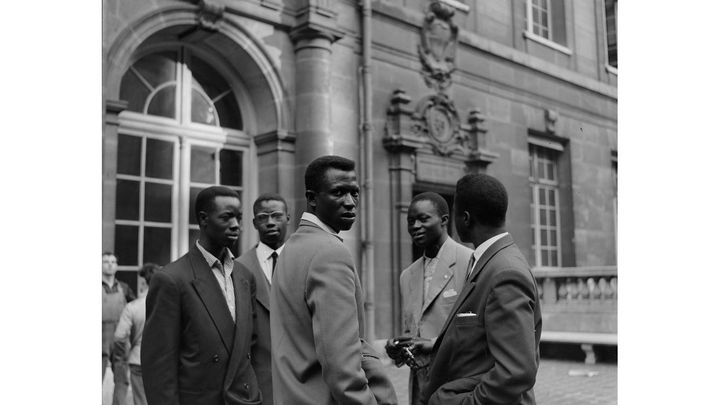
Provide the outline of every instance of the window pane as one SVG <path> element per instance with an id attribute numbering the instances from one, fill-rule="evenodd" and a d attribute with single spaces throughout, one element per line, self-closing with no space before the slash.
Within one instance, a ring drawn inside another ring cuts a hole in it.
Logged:
<path id="1" fill-rule="evenodd" d="M 550 209 L 548 210 L 549 224 L 551 226 L 555 226 L 556 224 L 556 212 L 554 209 Z"/>
<path id="2" fill-rule="evenodd" d="M 548 189 L 548 205 L 553 206 L 555 206 L 555 190 L 551 189 Z"/>
<path id="3" fill-rule="evenodd" d="M 552 230 L 549 232 L 550 236 L 549 244 L 552 246 L 557 246 L 557 232 L 554 230 Z"/>
<path id="4" fill-rule="evenodd" d="M 242 186 L 242 151 L 223 149 L 220 152 L 220 184 L 230 186 Z"/>
<path id="5" fill-rule="evenodd" d="M 116 196 L 116 219 L 131 220 L 139 220 L 139 182 L 130 180 L 117 179 Z"/>
<path id="6" fill-rule="evenodd" d="M 542 230 L 540 231 L 541 237 L 541 245 L 543 246 L 547 246 L 548 244 L 548 231 L 546 230 Z"/>
<path id="7" fill-rule="evenodd" d="M 117 173 L 121 174 L 136 175 L 140 176 L 141 164 L 141 146 L 142 138 L 128 135 L 119 135 L 118 138 Z"/>
<path id="8" fill-rule="evenodd" d="M 551 6 L 552 32 L 552 36 L 551 40 L 555 42 L 563 45 L 567 45 L 566 35 L 565 14 L 565 0 L 551 0 Z"/>
<path id="9" fill-rule="evenodd" d="M 545 177 L 545 167 L 544 160 L 538 159 L 537 162 L 537 168 L 538 166 L 537 174 L 537 178 L 540 179 L 544 179 Z"/>
<path id="10" fill-rule="evenodd" d="M 177 53 L 172 51 L 168 51 L 146 56 L 135 63 L 134 67 L 151 86 L 155 88 L 169 81 L 174 81 L 176 78 L 176 67 Z"/>
<path id="11" fill-rule="evenodd" d="M 114 250 L 117 256 L 119 265 L 137 266 L 138 246 L 138 226 L 120 225 L 115 225 L 115 245 Z"/>
<path id="12" fill-rule="evenodd" d="M 191 152 L 191 181 L 203 183 L 215 184 L 215 149 L 193 146 Z"/>
<path id="13" fill-rule="evenodd" d="M 192 89 L 191 112 L 191 120 L 198 123 L 217 126 L 218 124 L 216 117 L 216 112 L 213 105 L 199 89 Z"/>
<path id="14" fill-rule="evenodd" d="M 547 190 L 545 189 L 540 188 L 538 191 L 539 197 L 539 201 L 540 205 L 546 205 L 546 194 Z"/>
<path id="15" fill-rule="evenodd" d="M 241 113 L 235 97 L 233 93 L 229 93 L 215 103 L 215 107 L 220 119 L 220 125 L 223 127 L 241 130 L 243 129 L 243 122 Z"/>
<path id="16" fill-rule="evenodd" d="M 175 101 L 176 85 L 170 85 L 158 91 L 153 97 L 148 106 L 147 114 L 167 117 L 170 118 L 175 118 Z"/>
<path id="17" fill-rule="evenodd" d="M 547 221 L 546 217 L 547 213 L 546 214 L 546 209 L 540 209 L 540 225 L 547 225 Z"/>
<path id="18" fill-rule="evenodd" d="M 549 253 L 547 250 L 543 249 L 541 252 L 541 260 L 542 264 L 541 265 L 545 266 L 549 265 Z"/>
<path id="19" fill-rule="evenodd" d="M 145 175 L 149 177 L 168 179 L 172 179 L 173 163 L 173 143 L 150 138 L 148 137 L 146 147 L 146 164 Z"/>
<path id="20" fill-rule="evenodd" d="M 553 266 L 557 266 L 558 264 L 558 262 L 557 251 L 551 251 L 550 254 L 550 265 Z"/>
<path id="21" fill-rule="evenodd" d="M 151 91 L 138 77 L 136 73 L 129 69 L 125 74 L 122 79 L 120 91 L 120 99 L 128 102 L 128 110 L 143 113 L 145 102 Z"/>
<path id="22" fill-rule="evenodd" d="M 167 228 L 145 227 L 144 233 L 143 250 L 143 263 L 152 262 L 162 266 L 170 262 L 171 230 Z"/>
<path id="23" fill-rule="evenodd" d="M 171 212 L 172 204 L 171 200 L 172 194 L 172 185 L 160 184 L 149 182 L 145 184 L 145 213 L 144 217 L 146 221 L 163 222 L 171 222 Z"/>
<path id="24" fill-rule="evenodd" d="M 555 181 L 554 170 L 554 165 L 550 162 L 548 162 L 547 165 L 547 178 L 552 181 Z"/>
<path id="25" fill-rule="evenodd" d="M 189 210 L 189 214 L 188 219 L 190 224 L 195 224 L 196 226 L 197 222 L 195 212 L 195 201 L 198 194 L 202 189 L 203 188 L 195 187 L 191 187 L 190 190 L 190 194 L 189 198 L 190 198 Z"/>

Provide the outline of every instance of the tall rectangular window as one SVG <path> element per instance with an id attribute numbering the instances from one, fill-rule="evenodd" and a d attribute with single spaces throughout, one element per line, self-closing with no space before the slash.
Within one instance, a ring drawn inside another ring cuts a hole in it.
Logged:
<path id="1" fill-rule="evenodd" d="M 532 249 L 534 253 L 534 262 L 536 266 L 561 267 L 560 207 L 558 171 L 558 161 L 559 151 L 552 149 L 530 144 L 529 148 L 530 168 L 531 202 L 531 217 Z"/>
<path id="2" fill-rule="evenodd" d="M 617 51 L 617 0 L 604 0 L 605 10 L 604 9 L 606 34 L 607 52 L 607 64 L 615 68 L 618 68 Z"/>
<path id="3" fill-rule="evenodd" d="M 174 170 L 176 147 L 174 142 L 150 137 L 119 134 L 118 139 L 117 183 L 116 194 L 115 249 L 121 269 L 135 269 L 144 262 L 164 264 L 171 260 L 173 195 L 176 180 Z"/>
<path id="4" fill-rule="evenodd" d="M 527 13 L 526 17 L 527 25 L 527 31 L 535 36 L 566 46 L 567 40 L 565 18 L 565 7 L 564 0 L 527 0 Z"/>

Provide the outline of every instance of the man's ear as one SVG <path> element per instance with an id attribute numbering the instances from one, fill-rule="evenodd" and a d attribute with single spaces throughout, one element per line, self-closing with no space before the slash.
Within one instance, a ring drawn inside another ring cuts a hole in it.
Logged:
<path id="1" fill-rule="evenodd" d="M 445 214 L 441 216 L 441 226 L 446 227 L 448 226 L 449 220 L 449 214 Z"/>
<path id="2" fill-rule="evenodd" d="M 305 194 L 307 202 L 308 205 L 313 207 L 314 209 L 317 205 L 316 196 L 317 196 L 316 192 L 312 190 L 306 190 Z"/>
<path id="3" fill-rule="evenodd" d="M 471 223 L 472 225 L 473 220 L 469 212 L 467 211 L 463 211 L 461 215 L 461 220 L 462 218 L 463 223 L 466 227 L 470 227 Z"/>
<path id="4" fill-rule="evenodd" d="M 198 216 L 198 224 L 200 227 L 201 228 L 205 226 L 207 222 L 207 218 L 208 216 L 206 212 L 204 211 L 199 211 Z"/>

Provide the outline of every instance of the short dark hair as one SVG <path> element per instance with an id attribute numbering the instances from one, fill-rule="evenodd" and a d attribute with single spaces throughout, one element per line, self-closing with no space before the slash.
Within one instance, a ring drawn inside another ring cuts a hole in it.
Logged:
<path id="1" fill-rule="evenodd" d="M 195 211 L 196 219 L 199 224 L 200 220 L 199 214 L 202 211 L 208 212 L 214 199 L 219 196 L 225 196 L 238 198 L 241 202 L 241 198 L 237 191 L 224 186 L 210 186 L 200 191 L 197 196 L 195 202 Z"/>
<path id="2" fill-rule="evenodd" d="M 433 192 L 424 192 L 415 196 L 412 200 L 411 205 L 418 201 L 430 201 L 434 206 L 437 212 L 441 217 L 445 215 L 449 215 L 449 207 L 446 201 L 442 196 L 437 193 Z"/>
<path id="3" fill-rule="evenodd" d="M 264 193 L 255 200 L 253 204 L 253 214 L 255 214 L 260 208 L 261 203 L 265 201 L 278 201 L 283 203 L 286 212 L 288 211 L 288 207 L 286 202 L 284 198 L 280 195 L 276 193 Z"/>
<path id="4" fill-rule="evenodd" d="M 493 177 L 482 173 L 464 175 L 457 183 L 456 188 L 455 201 L 457 209 L 463 211 L 468 211 L 474 219 L 483 225 L 495 227 L 500 227 L 504 226 L 508 204 L 508 198 L 506 189 L 500 181 Z"/>
<path id="5" fill-rule="evenodd" d="M 115 256 L 115 254 L 111 251 L 104 251 L 103 253 L 102 251 L 102 256 Z"/>
<path id="6" fill-rule="evenodd" d="M 139 271 L 139 276 L 143 278 L 149 286 L 149 284 L 151 279 L 154 273 L 161 268 L 160 266 L 154 263 L 149 262 L 144 264 L 143 264 Z"/>
<path id="7" fill-rule="evenodd" d="M 325 155 L 314 160 L 307 166 L 304 177 L 306 190 L 319 191 L 323 184 L 325 178 L 325 174 L 328 169 L 332 168 L 345 171 L 351 171 L 355 169 L 355 162 L 349 159 L 343 157 L 332 155 Z"/>

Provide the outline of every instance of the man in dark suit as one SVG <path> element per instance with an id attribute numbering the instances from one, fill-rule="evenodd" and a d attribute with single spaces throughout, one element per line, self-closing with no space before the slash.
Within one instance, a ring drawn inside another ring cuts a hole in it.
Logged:
<path id="1" fill-rule="evenodd" d="M 468 279 L 438 337 L 433 349 L 433 359 L 429 372 L 429 383 L 422 392 L 421 404 L 484 404 L 535 405 L 533 389 L 539 362 L 539 344 L 541 329 L 541 317 L 537 283 L 526 260 L 504 227 L 508 201 L 506 189 L 498 180 L 485 174 L 469 174 L 457 181 L 455 199 L 455 224 L 462 242 L 472 242 L 476 248 L 470 260 Z"/>
<path id="2" fill-rule="evenodd" d="M 271 291 L 271 327 L 273 391 L 275 404 L 294 405 L 368 404 L 398 403 L 393 388 L 383 371 L 376 353 L 360 339 L 363 333 L 363 297 L 360 283 L 350 252 L 337 232 L 350 229 L 355 221 L 359 192 L 353 161 L 337 156 L 323 156 L 310 163 L 305 172 L 307 211 L 303 214 L 297 231 L 290 236 L 279 259 Z"/>
<path id="3" fill-rule="evenodd" d="M 222 405 L 261 404 L 261 396 L 254 371 L 251 366 L 251 348 L 254 337 L 254 320 L 255 280 L 248 271 L 235 263 L 230 248 L 240 237 L 241 204 L 239 195 L 233 189 L 214 185 L 197 194 L 195 212 L 201 235 L 185 255 L 156 272 L 151 281 L 146 300 L 147 312 L 141 355 L 143 381 L 149 405 Z"/>
<path id="4" fill-rule="evenodd" d="M 257 339 L 252 349 L 252 364 L 256 374 L 265 405 L 273 405 L 271 365 L 270 323 L 270 292 L 272 276 L 275 269 L 278 257 L 282 251 L 285 240 L 289 218 L 286 202 L 283 197 L 277 194 L 268 193 L 262 195 L 256 199 L 253 205 L 253 226 L 258 232 L 260 240 L 256 246 L 242 254 L 236 261 L 251 272 L 255 278 L 257 288 L 256 297 L 257 329 Z"/>

